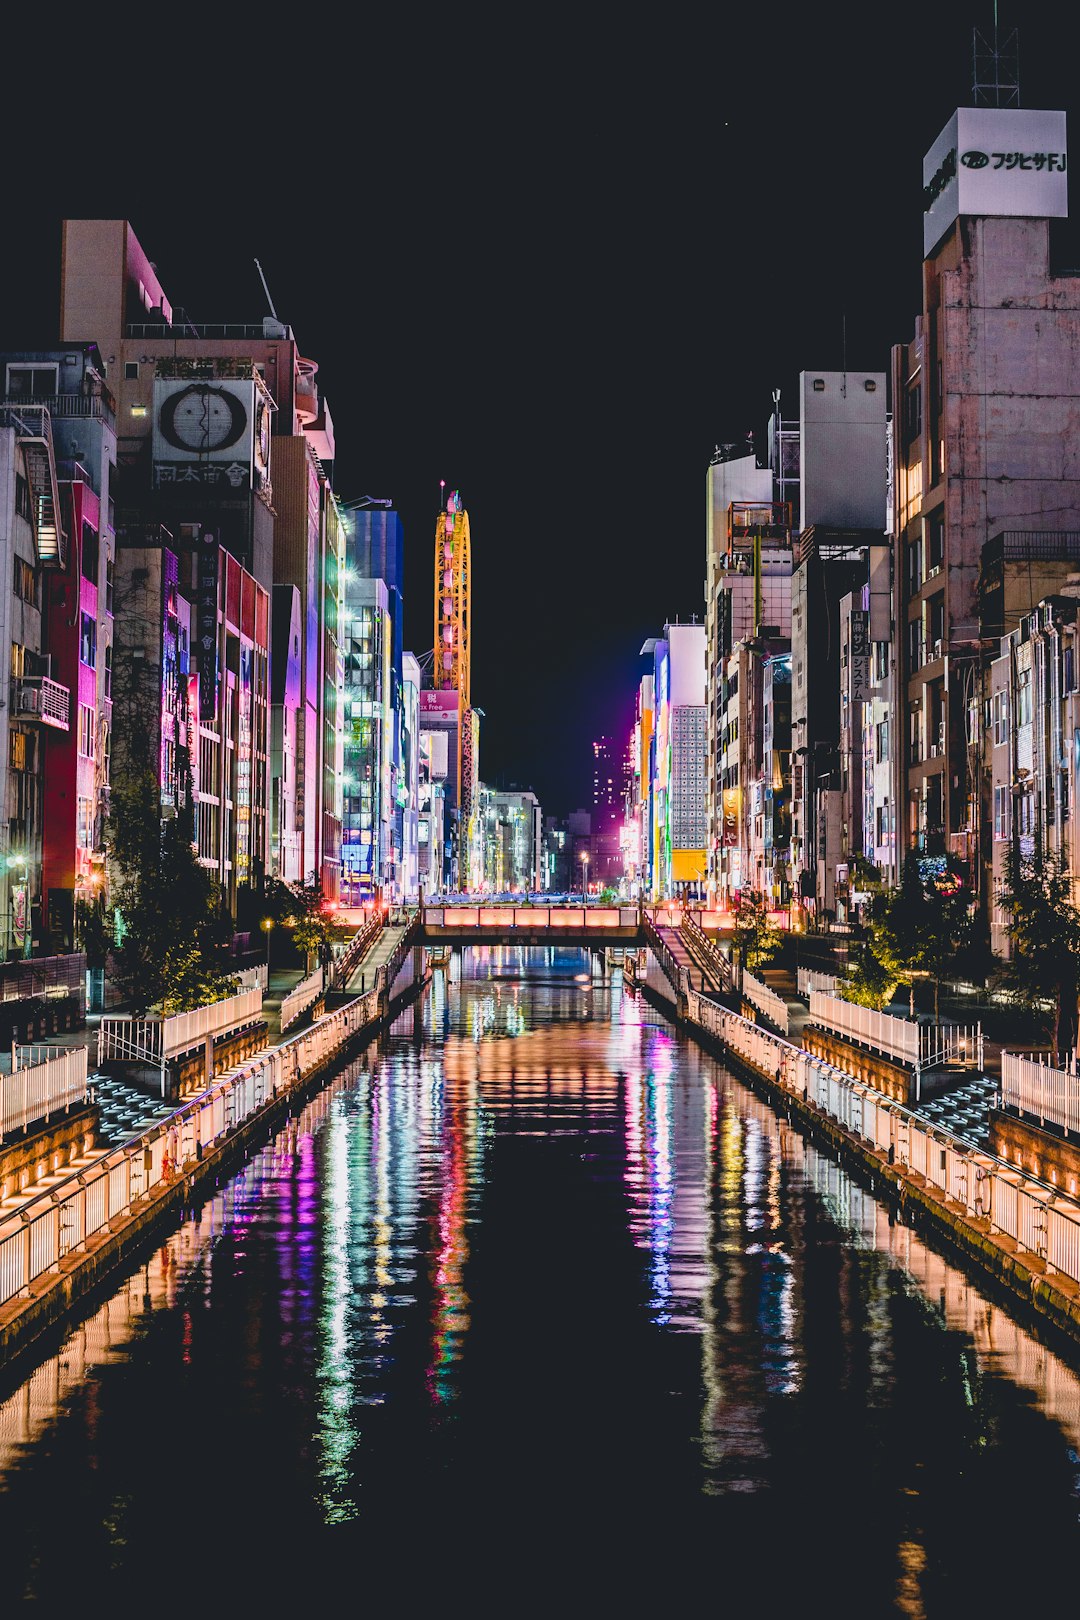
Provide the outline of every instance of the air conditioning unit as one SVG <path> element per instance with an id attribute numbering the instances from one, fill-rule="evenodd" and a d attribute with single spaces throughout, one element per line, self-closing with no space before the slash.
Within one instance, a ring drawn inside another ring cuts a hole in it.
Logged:
<path id="1" fill-rule="evenodd" d="M 38 688 L 22 687 L 17 691 L 17 712 L 25 714 L 40 714 L 41 704 L 41 693 Z"/>

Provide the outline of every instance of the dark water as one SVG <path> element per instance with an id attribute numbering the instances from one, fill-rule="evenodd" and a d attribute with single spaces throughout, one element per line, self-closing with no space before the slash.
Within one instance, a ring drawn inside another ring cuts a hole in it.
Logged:
<path id="1" fill-rule="evenodd" d="M 1080 1391 L 1076 1375 L 710 1058 L 679 1039 L 649 1005 L 594 975 L 581 952 L 467 955 L 464 980 L 435 987 L 169 1240 L 0 1407 L 0 1595 L 46 1607 L 124 1604 L 122 1612 L 413 1613 L 435 1609 L 476 1614 L 983 1615 L 1077 1605 Z"/>

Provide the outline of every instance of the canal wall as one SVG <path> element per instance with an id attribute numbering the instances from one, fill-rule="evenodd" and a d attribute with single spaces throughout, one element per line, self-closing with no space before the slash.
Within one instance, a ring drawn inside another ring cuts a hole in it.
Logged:
<path id="1" fill-rule="evenodd" d="M 409 972 L 389 995 L 384 985 L 343 1003 L 275 1047 L 266 1048 L 233 1070 L 214 1079 L 205 1091 L 181 1104 L 166 1120 L 92 1162 L 66 1168 L 37 1188 L 21 1207 L 0 1214 L 0 1367 L 9 1368 L 48 1330 L 63 1324 L 151 1243 L 157 1235 L 268 1139 L 321 1083 L 329 1066 L 375 1037 L 419 992 L 428 975 Z"/>
<path id="2" fill-rule="evenodd" d="M 922 1225 L 943 1239 L 955 1256 L 974 1264 L 995 1285 L 1006 1290 L 1024 1310 L 1053 1329 L 1075 1348 L 1080 1344 L 1080 1205 L 993 1155 L 964 1145 L 895 1101 L 805 1050 L 691 991 L 679 1021 L 683 1031 L 748 1078 L 776 1109 L 798 1124 L 846 1164 L 869 1178 L 872 1191 L 885 1197 L 910 1225 Z"/>

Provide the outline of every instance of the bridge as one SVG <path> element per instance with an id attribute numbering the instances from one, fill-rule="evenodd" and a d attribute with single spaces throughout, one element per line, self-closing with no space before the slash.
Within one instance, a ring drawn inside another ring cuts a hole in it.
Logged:
<path id="1" fill-rule="evenodd" d="M 493 944 L 602 946 L 607 945 L 637 946 L 645 944 L 643 911 L 635 906 L 552 905 L 426 905 L 419 908 L 416 945 L 489 945 Z"/>
<path id="2" fill-rule="evenodd" d="M 565 946 L 601 951 L 613 947 L 636 953 L 635 977 L 677 1005 L 691 988 L 722 994 L 732 989 L 731 965 L 716 939 L 726 920 L 718 913 L 678 906 L 479 903 L 440 903 L 423 905 L 381 930 L 381 918 L 370 919 L 354 938 L 335 982 L 353 992 L 377 982 L 388 1008 L 408 983 L 415 983 L 424 975 L 423 952 L 434 958 L 450 949 L 508 944 L 528 947 Z"/>

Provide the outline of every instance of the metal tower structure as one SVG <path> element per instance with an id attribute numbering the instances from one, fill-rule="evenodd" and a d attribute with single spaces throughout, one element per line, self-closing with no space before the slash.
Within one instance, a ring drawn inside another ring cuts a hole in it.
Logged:
<path id="1" fill-rule="evenodd" d="M 470 539 L 469 520 L 458 492 L 454 490 L 447 499 L 445 510 L 440 511 L 435 532 L 435 607 L 433 683 L 436 689 L 453 689 L 459 691 L 462 714 L 470 708 Z"/>

